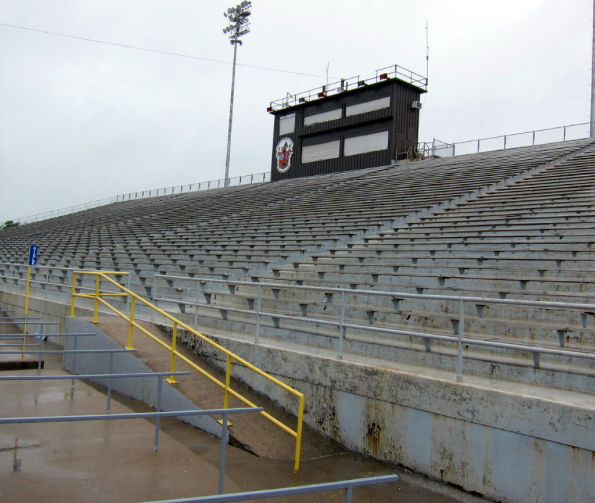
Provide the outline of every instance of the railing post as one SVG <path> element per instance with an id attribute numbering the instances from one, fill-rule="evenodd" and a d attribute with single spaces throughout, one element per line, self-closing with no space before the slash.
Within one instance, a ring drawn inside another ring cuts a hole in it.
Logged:
<path id="1" fill-rule="evenodd" d="M 346 295 L 345 290 L 341 290 L 341 308 L 339 334 L 338 351 L 337 358 L 342 360 L 343 345 L 345 333 L 345 329 L 344 325 L 345 321 L 346 299 Z"/>
<path id="2" fill-rule="evenodd" d="M 198 313 L 200 298 L 200 281 L 197 281 L 196 294 L 196 301 L 194 319 L 194 327 L 197 331 L 198 327 Z"/>
<path id="3" fill-rule="evenodd" d="M 72 271 L 71 293 L 71 306 L 70 317 L 74 317 L 75 315 L 75 301 L 76 279 L 76 271 Z"/>
<path id="4" fill-rule="evenodd" d="M 260 321 L 260 315 L 262 304 L 262 287 L 259 283 L 258 287 L 257 306 L 256 318 L 255 339 L 255 344 L 259 344 Z"/>
<path id="5" fill-rule="evenodd" d="M 72 368 L 72 374 L 75 375 L 76 373 L 77 354 L 76 352 L 78 348 L 78 336 L 74 336 L 74 345 L 73 349 L 75 352 L 73 353 Z M 75 378 L 73 378 L 71 382 L 71 389 L 74 390 L 75 388 Z"/>
<path id="6" fill-rule="evenodd" d="M 129 325 L 128 344 L 125 349 L 133 349 L 133 332 L 134 324 L 133 326 L 135 307 L 135 297 L 132 297 L 130 305 L 129 321 Z"/>
<path id="7" fill-rule="evenodd" d="M 225 381 L 224 404 L 223 408 L 228 410 L 229 406 L 229 394 L 231 374 L 231 368 L 232 364 L 231 355 L 227 354 L 226 376 Z"/>
<path id="8" fill-rule="evenodd" d="M 504 135 L 504 149 L 506 149 L 507 145 L 507 137 L 508 136 Z"/>
<path id="9" fill-rule="evenodd" d="M 107 403 L 106 410 L 106 414 L 109 414 L 111 409 L 111 405 L 112 385 L 112 380 L 111 376 L 108 380 Z M 108 372 L 110 375 L 113 374 L 113 359 L 114 353 L 109 353 L 109 363 Z"/>
<path id="10" fill-rule="evenodd" d="M 460 298 L 460 311 L 458 333 L 458 348 L 457 369 L 456 382 L 461 382 L 463 378 L 463 340 L 465 333 L 465 310 L 464 301 Z"/>
<path id="11" fill-rule="evenodd" d="M 178 323 L 174 321 L 173 326 L 172 337 L 171 358 L 170 371 L 173 372 L 175 371 L 175 356 L 177 336 Z M 173 374 L 167 380 L 168 383 L 173 384 L 177 384 L 177 381 L 175 380 Z"/>
<path id="12" fill-rule="evenodd" d="M 100 279 L 101 279 L 99 274 L 96 274 L 95 298 L 94 311 L 94 316 L 92 322 L 94 324 L 98 324 L 98 308 L 99 304 L 100 284 Z"/>
<path id="13" fill-rule="evenodd" d="M 480 139 L 478 139 L 477 151 L 479 154 L 480 150 Z"/>
<path id="14" fill-rule="evenodd" d="M 303 393 L 299 398 L 298 420 L 296 434 L 296 445 L 294 467 L 294 471 L 297 472 L 300 466 L 301 446 L 302 440 L 304 407 L 305 399 Z"/>
<path id="15" fill-rule="evenodd" d="M 162 385 L 162 377 L 158 375 L 157 397 L 157 401 L 156 408 L 157 412 L 161 412 L 161 407 Z M 160 417 L 156 417 L 155 422 L 155 434 L 154 451 L 157 451 L 159 446 L 159 441 L 160 421 Z"/>
<path id="16" fill-rule="evenodd" d="M 532 135 L 532 145 L 535 145 L 535 140 L 536 134 L 535 130 L 533 130 Z"/>
<path id="17" fill-rule="evenodd" d="M 23 341 L 23 345 L 22 349 L 23 353 L 21 356 L 21 362 L 24 362 L 25 358 L 25 354 L 24 352 L 26 349 L 25 345 L 26 341 L 27 329 L 27 324 L 28 310 L 30 291 L 31 269 L 31 265 L 28 265 L 27 270 L 26 291 L 26 295 L 24 313 Z"/>
<path id="18" fill-rule="evenodd" d="M 566 126 L 564 126 L 563 129 L 563 141 L 566 141 Z"/>
<path id="19" fill-rule="evenodd" d="M 127 309 L 127 313 L 130 318 L 131 316 L 131 307 L 132 297 L 128 294 L 126 298 Z M 129 274 L 127 278 L 127 288 L 130 292 L 131 288 L 131 274 Z"/>
<path id="20" fill-rule="evenodd" d="M 226 459 L 226 449 L 228 441 L 228 413 L 224 411 L 223 415 L 222 426 L 221 445 L 220 460 L 219 473 L 218 490 L 218 494 L 223 494 L 224 492 L 225 465 Z"/>
<path id="21" fill-rule="evenodd" d="M 352 503 L 353 493 L 353 487 L 350 486 L 345 488 L 345 500 L 344 498 L 345 503 Z"/>

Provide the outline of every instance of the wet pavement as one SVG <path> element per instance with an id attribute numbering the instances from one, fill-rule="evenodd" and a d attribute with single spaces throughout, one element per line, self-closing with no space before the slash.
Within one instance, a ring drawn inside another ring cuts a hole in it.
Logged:
<path id="1" fill-rule="evenodd" d="M 65 502 L 128 503 L 215 494 L 217 489 L 220 444 L 216 438 L 174 419 L 162 420 L 159 451 L 153 451 L 154 429 L 150 421 L 142 419 L 41 424 L 0 425 L 0 503 L 22 503 L 32 501 Z M 276 452 L 269 443 L 258 456 L 244 449 L 227 446 L 226 493 L 277 488 L 391 474 L 398 474 L 402 479 L 395 484 L 354 489 L 354 503 L 386 502 L 405 503 L 477 503 L 483 501 L 456 489 L 411 473 L 406 470 L 346 451 L 327 438 L 309 429 L 306 448 L 299 473 L 293 472 L 293 461 L 282 447 L 277 455 L 267 456 L 266 452 Z M 73 391 L 69 381 L 0 383 L 0 417 L 105 413 L 106 396 L 100 387 L 78 381 Z M 336 491 L 262 501 L 297 502 L 343 502 L 343 492 Z M 1 375 L 34 375 L 39 372 L 53 375 L 61 373 L 61 357 L 46 358 L 46 370 L 3 371 Z M 111 412 L 146 411 L 147 407 L 134 400 L 114 394 Z M 57 347 L 46 342 L 45 347 Z"/>

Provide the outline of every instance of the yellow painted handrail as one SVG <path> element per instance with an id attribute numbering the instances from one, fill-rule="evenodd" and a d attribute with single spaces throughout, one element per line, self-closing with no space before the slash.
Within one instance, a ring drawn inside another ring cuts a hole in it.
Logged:
<path id="1" fill-rule="evenodd" d="M 245 360 L 174 317 L 121 285 L 108 275 L 127 275 L 129 273 L 97 271 L 74 271 L 72 278 L 71 310 L 70 316 L 75 317 L 75 297 L 90 299 L 94 301 L 93 323 L 98 323 L 98 307 L 100 303 L 129 323 L 128 342 L 127 348 L 132 349 L 134 327 L 171 352 L 170 372 L 175 372 L 175 359 L 178 358 L 186 363 L 213 382 L 224 389 L 224 408 L 228 408 L 228 403 L 230 394 L 250 407 L 258 407 L 230 387 L 231 368 L 233 360 L 268 380 L 298 398 L 298 418 L 297 429 L 293 430 L 275 418 L 265 411 L 259 412 L 265 417 L 287 433 L 296 438 L 295 462 L 294 467 L 295 471 L 299 470 L 300 460 L 304 406 L 304 395 L 296 390 Z M 176 349 L 177 332 L 179 328 L 186 330 L 226 355 L 226 377 L 223 383 L 180 353 Z M 162 316 L 171 321 L 173 325 L 171 346 L 159 339 L 142 327 L 134 320 L 135 306 L 138 307 L 138 301 Z M 95 288 L 93 293 L 76 293 L 76 275 L 83 275 L 96 276 Z M 103 297 L 124 297 L 130 297 L 130 314 L 126 315 L 107 302 Z M 101 293 L 100 284 L 102 279 L 117 287 L 122 293 Z M 177 383 L 172 376 L 167 381 L 173 384 Z"/>

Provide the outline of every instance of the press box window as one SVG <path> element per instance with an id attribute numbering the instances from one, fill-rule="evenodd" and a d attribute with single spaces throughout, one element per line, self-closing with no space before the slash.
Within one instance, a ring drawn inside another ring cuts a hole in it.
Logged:
<path id="1" fill-rule="evenodd" d="M 302 163 L 306 163 L 329 159 L 339 158 L 340 148 L 340 140 L 309 146 L 304 146 L 302 149 Z"/>
<path id="2" fill-rule="evenodd" d="M 320 113 L 313 115 L 308 116 L 304 118 L 304 125 L 309 126 L 314 124 L 326 122 L 334 120 L 341 119 L 342 117 L 342 109 L 336 109 L 329 111 Z"/>
<path id="3" fill-rule="evenodd" d="M 353 105 L 347 106 L 346 109 L 346 117 L 357 115 L 387 108 L 390 106 L 390 97 L 386 97 L 378 99 L 369 101 Z"/>
<path id="4" fill-rule="evenodd" d="M 280 117 L 279 122 L 279 135 L 284 135 L 289 134 L 294 132 L 295 128 L 295 113 L 293 113 Z"/>
<path id="5" fill-rule="evenodd" d="M 348 156 L 383 150 L 388 149 L 388 131 L 382 132 L 348 138 L 345 139 L 344 151 L 344 155 Z"/>

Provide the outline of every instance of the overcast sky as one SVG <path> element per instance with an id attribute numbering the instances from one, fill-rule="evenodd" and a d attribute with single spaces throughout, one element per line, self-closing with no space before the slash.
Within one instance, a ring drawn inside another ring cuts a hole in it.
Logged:
<path id="1" fill-rule="evenodd" d="M 0 23 L 227 62 L 219 63 L 155 53 L 0 26 L 0 222 L 133 191 L 218 179 L 224 176 L 233 48 L 221 31 L 227 24 L 222 12 L 235 3 L 227 0 L 0 0 Z M 590 106 L 592 3 L 586 0 L 340 0 L 254 0 L 251 31 L 238 51 L 238 63 L 316 75 L 308 76 L 238 66 L 230 176 L 270 171 L 273 119 L 266 111 L 269 101 L 325 84 L 328 63 L 330 79 L 375 76 L 375 70 L 396 63 L 423 75 L 426 71 L 426 20 L 429 24 L 429 92 L 425 95 L 421 119 L 420 141 L 457 141 L 589 121 Z"/>

